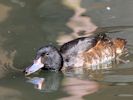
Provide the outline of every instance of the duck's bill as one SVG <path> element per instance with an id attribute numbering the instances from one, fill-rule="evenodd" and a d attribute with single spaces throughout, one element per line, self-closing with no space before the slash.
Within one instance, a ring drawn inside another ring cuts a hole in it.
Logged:
<path id="1" fill-rule="evenodd" d="M 27 76 L 39 70 L 45 66 L 43 65 L 45 64 L 41 63 L 41 56 L 40 58 L 34 61 L 33 65 L 31 65 L 31 66 L 26 68 L 25 71 L 24 71 L 26 76 Z"/>

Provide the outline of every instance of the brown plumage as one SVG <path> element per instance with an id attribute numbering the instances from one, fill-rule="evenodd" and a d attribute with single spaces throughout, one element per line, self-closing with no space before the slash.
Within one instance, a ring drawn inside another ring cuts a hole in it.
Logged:
<path id="1" fill-rule="evenodd" d="M 83 53 L 84 61 L 85 59 L 84 66 L 90 66 L 88 67 L 92 66 L 95 66 L 99 64 L 105 63 L 114 59 L 118 56 L 121 55 L 124 50 L 126 44 L 126 40 L 121 38 L 117 38 L 115 39 L 111 39 L 99 40 L 95 46 L 87 51 Z"/>

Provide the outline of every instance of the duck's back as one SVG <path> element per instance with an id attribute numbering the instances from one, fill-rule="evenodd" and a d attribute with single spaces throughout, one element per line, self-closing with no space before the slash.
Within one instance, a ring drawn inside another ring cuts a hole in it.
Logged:
<path id="1" fill-rule="evenodd" d="M 118 38 L 114 39 L 110 38 L 105 34 L 101 34 L 99 35 L 93 35 L 89 37 L 84 37 L 73 40 L 64 44 L 60 49 L 60 50 L 62 54 L 64 63 L 64 67 L 72 68 L 73 67 L 82 67 L 86 65 L 89 66 L 96 66 L 102 63 L 110 62 L 113 59 L 124 50 L 122 49 L 124 48 L 126 43 L 124 39 Z"/>
<path id="2" fill-rule="evenodd" d="M 87 50 L 93 47 L 93 45 L 94 47 L 97 42 L 96 36 L 93 35 L 89 37 L 84 37 L 78 38 L 74 40 L 70 41 L 66 43 L 61 46 L 60 51 L 61 53 L 65 53 L 70 52 L 68 53 L 73 52 L 79 52 Z"/>

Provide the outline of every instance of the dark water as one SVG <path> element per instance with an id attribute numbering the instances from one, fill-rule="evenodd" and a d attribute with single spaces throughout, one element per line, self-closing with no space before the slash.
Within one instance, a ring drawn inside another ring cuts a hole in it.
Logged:
<path id="1" fill-rule="evenodd" d="M 93 23 L 99 27 L 110 27 L 110 29 L 105 28 L 104 31 L 121 30 L 113 34 L 109 33 L 111 37 L 119 37 L 127 39 L 128 42 L 127 47 L 129 51 L 129 56 L 124 58 L 126 60 L 130 60 L 130 62 L 126 64 L 122 63 L 116 64 L 110 69 L 91 71 L 85 72 L 87 71 L 79 70 L 72 73 L 62 74 L 64 73 L 44 72 L 42 71 L 30 77 L 25 77 L 23 73 L 18 69 L 22 69 L 28 66 L 32 61 L 36 52 L 37 48 L 46 44 L 52 44 L 57 46 L 57 42 L 60 35 L 65 34 L 70 35 L 74 33 L 77 29 L 71 27 L 68 23 L 69 19 L 73 17 L 79 6 L 78 2 L 67 4 L 66 1 L 68 0 L 0 0 L 0 72 L 0 100 L 40 100 L 44 99 L 53 100 L 105 100 L 133 100 L 133 51 L 133 45 L 132 47 L 133 40 L 133 28 L 129 28 L 121 27 L 117 28 L 112 26 L 133 26 L 133 1 L 131 0 L 84 0 L 79 4 L 87 11 L 83 14 L 87 18 L 91 18 Z M 43 78 L 44 80 L 41 88 L 39 90 L 36 85 L 32 84 L 33 79 L 38 79 Z M 75 39 L 74 35 L 72 35 Z"/>

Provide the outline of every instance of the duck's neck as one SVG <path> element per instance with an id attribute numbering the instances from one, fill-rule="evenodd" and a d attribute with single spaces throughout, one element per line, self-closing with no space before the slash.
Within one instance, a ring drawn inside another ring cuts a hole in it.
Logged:
<path id="1" fill-rule="evenodd" d="M 63 66 L 63 62 L 64 64 L 63 59 L 63 58 L 60 52 L 58 51 L 60 58 L 60 63 L 58 71 L 59 70 L 60 72 Z"/>

